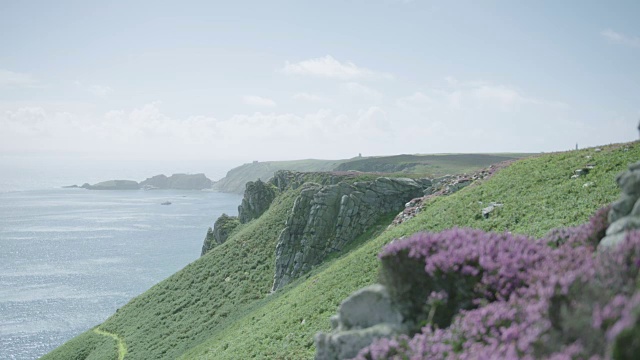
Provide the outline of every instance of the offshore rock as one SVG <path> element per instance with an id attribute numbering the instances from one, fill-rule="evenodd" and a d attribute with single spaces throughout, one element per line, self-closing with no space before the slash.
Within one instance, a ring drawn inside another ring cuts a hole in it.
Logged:
<path id="1" fill-rule="evenodd" d="M 110 180 L 91 185 L 85 184 L 81 187 L 91 190 L 137 190 L 141 187 L 136 181 L 128 180 Z"/>
<path id="2" fill-rule="evenodd" d="M 285 229 L 281 233 L 276 249 L 276 268 L 272 290 L 276 291 L 297 277 L 307 272 L 320 263 L 331 253 L 341 251 L 343 247 L 360 235 L 373 225 L 385 214 L 397 212 L 402 209 L 407 201 L 422 195 L 426 184 L 411 179 L 382 177 L 373 181 L 357 182 L 350 184 L 343 182 L 333 185 L 323 185 L 311 183 L 304 184 L 300 194 L 296 200 L 287 220 Z"/>
<path id="3" fill-rule="evenodd" d="M 352 358 L 363 348 L 371 344 L 375 339 L 386 338 L 406 332 L 402 316 L 391 300 L 389 293 L 383 285 L 375 284 L 356 291 L 343 301 L 339 307 L 338 314 L 331 318 L 332 328 L 331 333 L 319 333 L 315 335 L 316 351 L 315 360 L 334 360 Z"/>
<path id="4" fill-rule="evenodd" d="M 210 189 L 214 183 L 203 174 L 199 173 L 200 174 L 174 174 L 169 177 L 162 174 L 148 178 L 140 183 L 140 187 L 152 189 L 168 189 L 191 190 L 197 190 Z"/>
<path id="5" fill-rule="evenodd" d="M 261 216 L 269 207 L 277 194 L 276 188 L 270 184 L 266 184 L 260 180 L 260 179 L 254 182 L 247 182 L 246 184 L 244 196 L 241 204 L 238 208 L 238 218 L 241 223 L 246 223 Z"/>

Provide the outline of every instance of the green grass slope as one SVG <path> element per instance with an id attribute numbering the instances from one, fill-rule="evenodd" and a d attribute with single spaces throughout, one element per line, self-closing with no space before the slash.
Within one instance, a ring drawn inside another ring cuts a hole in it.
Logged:
<path id="1" fill-rule="evenodd" d="M 289 161 L 275 161 L 259 162 L 244 164 L 229 171 L 226 176 L 214 184 L 213 188 L 219 191 L 237 193 L 243 193 L 246 182 L 260 179 L 267 182 L 277 170 L 288 170 L 304 172 L 345 171 L 353 170 L 370 173 L 391 173 L 414 174 L 437 176 L 448 174 L 456 174 L 475 171 L 501 161 L 522 158 L 532 154 L 439 154 L 437 155 L 404 155 L 354 158 L 342 160 L 320 160 L 312 159 Z"/>
<path id="2" fill-rule="evenodd" d="M 281 231 L 288 211 L 299 191 L 290 191 L 278 197 L 267 213 L 258 219 L 241 226 L 228 241 L 212 250 L 180 271 L 129 302 L 100 326 L 101 330 L 114 334 L 123 339 L 127 347 L 126 359 L 175 359 L 185 351 L 206 339 L 225 324 L 234 322 L 234 316 L 248 304 L 269 294 L 273 280 L 276 242 Z M 113 339 L 88 331 L 43 357 L 43 359 L 77 359 L 85 358 L 74 354 L 103 352 L 105 341 L 113 350 L 113 358 L 117 359 L 118 349 Z"/>
<path id="3" fill-rule="evenodd" d="M 619 194 L 613 178 L 629 164 L 640 159 L 640 146 L 636 143 L 604 147 L 599 153 L 592 149 L 538 156 L 518 161 L 482 184 L 470 186 L 450 196 L 433 199 L 417 217 L 399 226 L 383 231 L 390 219 L 357 240 L 351 250 L 331 259 L 277 293 L 268 295 L 272 283 L 275 247 L 280 232 L 298 191 L 289 191 L 280 195 L 264 215 L 238 229 L 225 244 L 218 246 L 174 275 L 134 299 L 101 325 L 99 329 L 114 335 L 126 343 L 127 353 L 124 359 L 189 359 L 196 358 L 219 359 L 305 359 L 314 357 L 313 336 L 317 331 L 329 330 L 329 318 L 343 299 L 356 289 L 376 281 L 379 263 L 376 256 L 382 247 L 393 239 L 423 230 L 435 231 L 458 226 L 465 226 L 498 231 L 508 230 L 513 232 L 541 236 L 551 228 L 584 222 L 597 208 L 614 200 Z M 116 359 L 118 355 L 117 342 L 112 338 L 88 330 L 47 355 L 43 359 Z M 505 205 L 488 219 L 483 219 L 480 211 L 489 202 L 500 202 Z M 575 180 L 569 179 L 575 170 L 587 164 L 594 164 L 595 168 L 586 176 Z"/>
<path id="4" fill-rule="evenodd" d="M 450 196 L 436 198 L 414 219 L 384 232 L 348 254 L 320 267 L 253 309 L 232 325 L 216 333 L 209 339 L 183 355 L 182 359 L 311 359 L 314 353 L 313 336 L 316 332 L 330 330 L 329 317 L 335 313 L 340 302 L 353 291 L 377 280 L 378 263 L 377 256 L 382 247 L 393 239 L 412 234 L 418 231 L 437 231 L 457 226 L 541 236 L 552 228 L 583 223 L 598 208 L 615 200 L 619 194 L 614 177 L 630 163 L 640 159 L 640 146 L 636 143 L 603 147 L 599 153 L 592 149 L 544 155 L 519 161 L 500 172 L 483 184 L 468 187 Z M 504 207 L 487 220 L 480 216 L 483 205 L 491 201 L 504 202 Z M 575 170 L 587 164 L 596 164 L 595 168 L 586 176 L 575 180 L 569 179 Z"/>
<path id="5" fill-rule="evenodd" d="M 335 168 L 336 171 L 347 171 L 352 170 L 366 172 L 382 172 L 380 173 L 400 172 L 410 174 L 426 174 L 434 176 L 439 176 L 449 174 L 457 174 L 471 172 L 488 166 L 495 163 L 529 156 L 532 154 L 437 154 L 433 155 L 404 155 L 358 158 L 346 161 L 342 163 Z"/>

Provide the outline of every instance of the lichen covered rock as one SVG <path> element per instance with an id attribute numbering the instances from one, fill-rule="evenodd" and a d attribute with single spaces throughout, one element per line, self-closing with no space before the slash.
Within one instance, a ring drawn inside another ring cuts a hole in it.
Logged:
<path id="1" fill-rule="evenodd" d="M 344 300 L 339 307 L 338 314 L 331 319 L 333 330 L 329 333 L 318 333 L 315 338 L 316 348 L 316 360 L 331 360 L 346 359 L 355 357 L 360 349 L 371 344 L 374 340 L 404 333 L 405 329 L 402 324 L 403 318 L 392 302 L 388 292 L 385 287 L 379 284 L 375 284 L 356 291 Z"/>
<path id="2" fill-rule="evenodd" d="M 382 177 L 372 181 L 356 182 L 352 184 L 341 182 L 337 184 L 324 186 L 312 183 L 306 183 L 294 204 L 276 248 L 276 272 L 274 278 L 273 291 L 278 290 L 295 278 L 308 271 L 314 266 L 320 264 L 329 254 L 340 251 L 350 242 L 379 220 L 381 216 L 401 210 L 407 201 L 422 195 L 426 184 L 411 179 Z"/>
<path id="3" fill-rule="evenodd" d="M 225 242 L 231 233 L 240 223 L 236 216 L 230 216 L 224 213 L 215 221 L 213 229 L 209 228 L 206 235 L 201 254 L 201 256 L 216 246 L 221 244 Z"/>
<path id="4" fill-rule="evenodd" d="M 599 243 L 599 249 L 604 249 L 619 244 L 625 239 L 625 235 L 627 231 L 635 229 L 640 229 L 640 161 L 628 166 L 628 171 L 617 176 L 616 181 L 622 192 L 620 199 L 614 202 L 609 213 L 608 218 L 610 225 L 606 232 L 606 237 Z"/>
<path id="5" fill-rule="evenodd" d="M 241 204 L 238 208 L 238 218 L 241 223 L 246 223 L 259 217 L 268 209 L 277 194 L 277 190 L 273 185 L 264 183 L 260 179 L 254 182 L 250 182 L 246 183 L 245 193 Z"/>

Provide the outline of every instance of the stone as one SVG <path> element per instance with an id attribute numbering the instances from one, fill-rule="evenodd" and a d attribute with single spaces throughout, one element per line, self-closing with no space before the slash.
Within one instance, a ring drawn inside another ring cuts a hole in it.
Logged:
<path id="1" fill-rule="evenodd" d="M 401 324 L 403 319 L 399 311 L 394 308 L 389 294 L 384 286 L 379 284 L 375 284 L 356 291 L 342 302 L 339 309 L 339 320 L 342 327 L 348 329 L 354 329 L 367 328 L 382 323 Z"/>
<path id="2" fill-rule="evenodd" d="M 501 207 L 504 205 L 500 203 L 496 203 L 492 202 L 490 205 L 482 209 L 482 215 L 484 219 L 488 219 L 490 216 L 490 215 L 496 208 Z"/>
<path id="3" fill-rule="evenodd" d="M 640 217 L 627 216 L 622 218 L 621 218 L 614 222 L 615 223 L 610 224 L 606 231 L 606 235 L 610 235 L 622 232 L 629 230 L 636 229 L 640 228 Z"/>
<path id="4" fill-rule="evenodd" d="M 338 315 L 331 316 L 331 333 L 318 333 L 315 337 L 316 351 L 315 360 L 338 360 L 353 358 L 363 348 L 369 345 L 376 339 L 389 337 L 407 333 L 407 328 L 403 324 L 403 318 L 399 311 L 392 302 L 387 290 L 383 285 L 375 284 L 354 292 L 341 303 L 338 310 Z"/>
<path id="5" fill-rule="evenodd" d="M 622 194 L 621 198 L 613 203 L 610 211 L 608 215 L 608 220 L 610 224 L 612 224 L 619 219 L 630 214 L 635 204 L 638 199 L 638 196 Z"/>
<path id="6" fill-rule="evenodd" d="M 620 188 L 624 194 L 631 195 L 640 196 L 640 170 L 635 170 L 631 171 L 627 171 L 617 176 L 616 180 Z"/>
<path id="7" fill-rule="evenodd" d="M 598 251 L 602 251 L 602 250 L 616 246 L 624 241 L 626 237 L 626 232 L 618 232 L 620 233 L 610 234 L 612 235 L 607 235 L 599 242 L 598 247 Z"/>
<path id="8" fill-rule="evenodd" d="M 638 162 L 630 164 L 628 167 L 629 171 L 631 171 L 640 170 L 640 161 L 638 161 Z"/>
<path id="9" fill-rule="evenodd" d="M 640 197 L 635 203 L 631 211 L 631 216 L 640 216 Z"/>
<path id="10" fill-rule="evenodd" d="M 354 358 L 362 348 L 370 345 L 375 340 L 383 338 L 389 338 L 403 333 L 402 329 L 386 324 L 380 324 L 369 328 L 333 333 L 318 333 L 315 337 L 315 345 L 316 349 L 315 360 L 341 360 Z"/>
<path id="11" fill-rule="evenodd" d="M 583 169 L 578 169 L 574 171 L 575 175 L 580 176 L 584 176 L 588 174 L 589 173 L 589 169 L 585 168 L 581 168 Z"/>

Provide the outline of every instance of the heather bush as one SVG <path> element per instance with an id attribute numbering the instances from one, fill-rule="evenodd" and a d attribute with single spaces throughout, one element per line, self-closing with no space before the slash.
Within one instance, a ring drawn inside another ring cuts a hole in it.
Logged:
<path id="1" fill-rule="evenodd" d="M 586 246 L 597 247 L 599 242 L 605 235 L 606 230 L 609 225 L 607 216 L 612 206 L 608 205 L 599 209 L 586 223 L 572 227 L 562 227 L 551 230 L 543 239 L 549 246 L 557 247 L 565 243 L 574 246 Z"/>
<path id="2" fill-rule="evenodd" d="M 392 339 L 382 339 L 361 351 L 356 359 L 534 359 L 538 358 L 561 359 L 597 359 L 601 358 L 632 359 L 640 350 L 640 293 L 638 289 L 640 258 L 640 231 L 630 232 L 620 247 L 597 253 L 592 252 L 606 229 L 606 208 L 598 211 L 587 224 L 566 230 L 556 230 L 540 240 L 505 233 L 497 234 L 468 229 L 454 229 L 436 233 L 419 233 L 388 245 L 379 256 L 382 261 L 381 280 L 385 282 L 395 300 L 402 304 L 405 314 L 424 326 L 417 333 Z M 421 264 L 422 274 L 416 272 Z"/>

